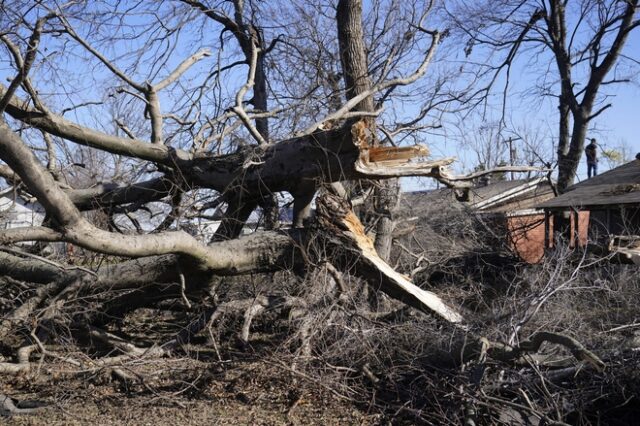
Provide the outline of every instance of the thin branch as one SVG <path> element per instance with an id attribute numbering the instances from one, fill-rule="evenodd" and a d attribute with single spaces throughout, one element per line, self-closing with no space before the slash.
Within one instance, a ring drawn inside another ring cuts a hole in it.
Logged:
<path id="1" fill-rule="evenodd" d="M 236 95 L 236 104 L 233 108 L 233 110 L 238 116 L 252 136 L 259 144 L 261 146 L 267 146 L 268 142 L 263 137 L 254 125 L 244 109 L 243 104 L 245 95 L 248 90 L 254 87 L 258 56 L 260 49 L 259 47 L 252 43 L 250 65 L 246 82 L 238 91 Z"/>
<path id="2" fill-rule="evenodd" d="M 17 75 L 10 84 L 0 102 L 0 113 L 4 112 L 4 111 L 18 87 L 26 80 L 31 67 L 36 57 L 38 47 L 44 23 L 54 15 L 50 14 L 37 20 L 34 30 L 29 40 L 25 57 Z"/>
<path id="3" fill-rule="evenodd" d="M 163 145 L 163 118 L 158 96 L 155 87 L 148 83 L 144 92 L 147 105 L 145 112 L 151 123 L 151 143 L 158 145 Z"/>
<path id="4" fill-rule="evenodd" d="M 117 119 L 115 119 L 115 124 L 130 138 L 135 140 L 136 139 L 137 139 L 133 133 L 121 120 Z"/>
<path id="5" fill-rule="evenodd" d="M 129 77 L 89 44 L 86 40 L 79 36 L 72 27 L 64 16 L 58 15 L 59 18 L 67 33 L 109 69 L 112 73 L 132 87 L 144 94 L 146 88 L 142 85 L 134 81 Z"/>
<path id="6" fill-rule="evenodd" d="M 155 91 L 160 91 L 162 90 L 174 82 L 192 66 L 203 58 L 211 56 L 211 51 L 205 48 L 197 52 L 185 60 L 167 77 L 165 79 L 154 85 Z"/>
<path id="7" fill-rule="evenodd" d="M 368 90 L 364 91 L 358 95 L 352 98 L 336 111 L 326 116 L 322 119 L 313 124 L 303 131 L 296 134 L 297 137 L 308 135 L 317 130 L 324 122 L 341 119 L 367 97 L 391 87 L 408 85 L 414 82 L 424 75 L 434 55 L 440 39 L 440 33 L 436 31 L 423 30 L 432 35 L 431 43 L 423 61 L 417 69 L 411 75 L 390 80 L 378 83 Z"/>
<path id="8" fill-rule="evenodd" d="M 609 103 L 601 108 L 596 112 L 588 117 L 587 121 L 589 121 L 595 118 L 613 105 Z"/>
<path id="9" fill-rule="evenodd" d="M 7 113 L 16 119 L 34 126 L 39 129 L 79 144 L 92 147 L 116 154 L 162 163 L 173 164 L 175 157 L 186 160 L 191 157 L 187 152 L 180 150 L 170 150 L 163 145 L 150 144 L 138 139 L 134 140 L 115 136 L 97 131 L 88 127 L 84 127 L 61 116 L 51 113 L 45 115 L 29 107 L 25 101 L 14 96 L 7 108 Z M 0 94 L 6 90 L 0 83 Z"/>

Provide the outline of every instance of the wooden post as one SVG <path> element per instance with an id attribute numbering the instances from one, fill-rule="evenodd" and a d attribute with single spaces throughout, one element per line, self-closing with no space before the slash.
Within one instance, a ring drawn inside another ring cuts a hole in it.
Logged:
<path id="1" fill-rule="evenodd" d="M 545 210 L 544 213 L 545 228 L 544 231 L 545 232 L 544 237 L 544 249 L 545 251 L 550 248 L 550 221 L 552 216 L 551 215 L 549 210 Z"/>
<path id="2" fill-rule="evenodd" d="M 577 209 L 573 209 L 572 213 L 574 223 L 573 230 L 574 230 L 573 235 L 574 233 L 573 238 L 575 238 L 575 248 L 579 248 L 580 246 L 580 239 L 579 218 L 579 213 Z"/>

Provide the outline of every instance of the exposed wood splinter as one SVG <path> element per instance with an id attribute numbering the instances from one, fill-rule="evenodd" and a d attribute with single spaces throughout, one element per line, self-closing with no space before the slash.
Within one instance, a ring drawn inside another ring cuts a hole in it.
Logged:
<path id="1" fill-rule="evenodd" d="M 372 145 L 373 135 L 366 120 L 361 120 L 351 126 L 351 141 L 358 151 L 358 155 L 353 166 L 354 170 L 360 177 L 374 179 L 381 179 L 397 177 L 420 176 L 433 178 L 450 187 L 463 189 L 467 190 L 473 186 L 473 180 L 481 176 L 493 173 L 512 171 L 516 172 L 545 171 L 539 167 L 525 166 L 505 166 L 483 171 L 468 175 L 454 175 L 447 167 L 457 160 L 451 157 L 430 161 L 415 161 L 415 159 L 427 156 L 429 152 L 428 148 L 422 145 L 417 145 L 406 147 L 381 147 Z"/>
<path id="2" fill-rule="evenodd" d="M 434 313 L 450 323 L 462 323 L 464 319 L 461 314 L 444 303 L 442 299 L 434 293 L 422 289 L 413 284 L 409 278 L 399 273 L 378 256 L 372 240 L 366 235 L 363 225 L 351 210 L 347 201 L 328 193 L 324 193 L 319 198 L 317 204 L 318 219 L 321 224 L 345 242 L 348 248 L 357 252 L 359 256 L 356 265 L 359 274 L 374 288 L 412 307 L 427 313 Z"/>

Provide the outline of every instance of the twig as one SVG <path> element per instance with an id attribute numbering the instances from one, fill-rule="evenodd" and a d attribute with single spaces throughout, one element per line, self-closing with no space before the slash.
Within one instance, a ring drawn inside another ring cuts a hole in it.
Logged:
<path id="1" fill-rule="evenodd" d="M 611 329 L 599 332 L 599 334 L 609 333 L 627 329 L 631 328 L 640 327 L 640 323 L 635 322 L 637 323 L 627 324 L 612 328 Z"/>
<path id="2" fill-rule="evenodd" d="M 18 87 L 26 80 L 31 67 L 36 57 L 38 45 L 39 45 L 41 33 L 45 22 L 53 17 L 53 14 L 49 14 L 44 17 L 37 20 L 34 31 L 29 39 L 27 51 L 22 65 L 21 65 L 17 75 L 10 84 L 0 102 L 0 114 L 4 111 Z"/>

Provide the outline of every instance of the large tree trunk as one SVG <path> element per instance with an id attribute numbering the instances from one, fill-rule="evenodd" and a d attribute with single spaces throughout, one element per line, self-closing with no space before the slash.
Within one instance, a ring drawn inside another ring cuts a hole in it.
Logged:
<path id="1" fill-rule="evenodd" d="M 351 99 L 371 89 L 371 80 L 369 76 L 366 48 L 364 44 L 364 33 L 362 23 L 362 0 L 340 0 L 338 3 L 336 16 L 341 63 L 346 88 L 347 98 Z M 355 109 L 361 111 L 374 112 L 373 96 L 368 96 L 359 103 Z"/>
<path id="2" fill-rule="evenodd" d="M 400 201 L 400 187 L 398 179 L 390 179 L 380 183 L 380 186 L 376 187 L 374 195 L 374 200 L 378 222 L 376 228 L 375 248 L 380 257 L 389 262 L 393 240 L 393 234 L 396 227 L 396 223 L 394 216 Z"/>
<path id="3" fill-rule="evenodd" d="M 567 153 L 560 158 L 558 164 L 559 168 L 557 186 L 560 193 L 565 192 L 568 187 L 572 184 L 576 175 L 578 166 L 583 156 L 584 143 L 588 126 L 588 112 L 584 113 L 580 108 L 580 114 L 573 114 L 573 125 L 570 142 Z"/>
<path id="4" fill-rule="evenodd" d="M 559 130 L 558 137 L 557 156 L 559 163 L 568 154 L 570 138 L 569 128 L 570 126 L 570 108 L 565 96 L 568 96 L 563 92 L 559 98 L 559 104 L 558 108 L 559 112 Z"/>
<path id="5" fill-rule="evenodd" d="M 340 55 L 344 76 L 347 98 L 351 99 L 371 89 L 371 79 L 369 75 L 362 19 L 362 0 L 339 0 L 337 8 L 336 22 L 337 20 Z M 375 211 L 378 216 L 377 221 L 375 246 L 381 258 L 385 260 L 389 260 L 392 244 L 392 236 L 395 224 L 392 218 L 393 212 L 396 208 L 399 194 L 399 184 L 392 180 L 378 182 L 374 191 L 373 203 Z M 356 110 L 371 112 L 375 111 L 373 96 L 368 96 L 356 106 Z M 370 129 L 375 129 L 373 122 Z M 374 144 L 379 143 L 375 139 Z"/>

